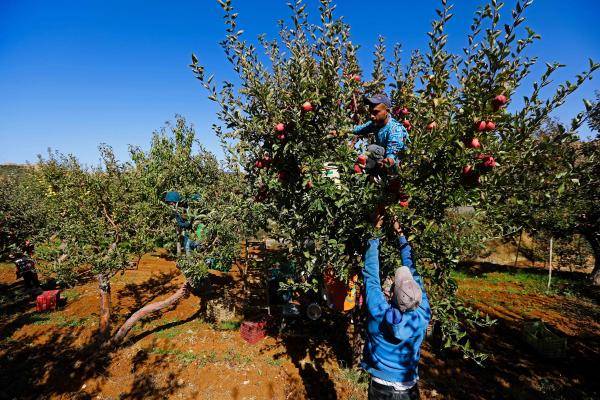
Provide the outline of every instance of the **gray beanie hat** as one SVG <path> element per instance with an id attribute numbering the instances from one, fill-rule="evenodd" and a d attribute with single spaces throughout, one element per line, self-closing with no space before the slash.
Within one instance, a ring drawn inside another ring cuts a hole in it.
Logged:
<path id="1" fill-rule="evenodd" d="M 422 299 L 422 292 L 420 287 L 414 279 L 409 268 L 405 266 L 403 266 L 396 269 L 394 279 L 393 300 L 402 312 L 410 311 L 416 309 L 419 305 Z"/>

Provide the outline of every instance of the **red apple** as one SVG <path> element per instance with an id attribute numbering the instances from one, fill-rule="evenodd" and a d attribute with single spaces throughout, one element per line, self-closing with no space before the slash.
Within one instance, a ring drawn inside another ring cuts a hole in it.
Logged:
<path id="1" fill-rule="evenodd" d="M 357 161 L 357 162 L 359 165 L 366 166 L 367 161 L 368 157 L 366 155 L 362 154 L 358 156 Z"/>
<path id="2" fill-rule="evenodd" d="M 487 121 L 486 126 L 486 130 L 489 131 L 493 131 L 496 127 L 495 123 L 492 121 Z"/>
<path id="3" fill-rule="evenodd" d="M 507 98 L 505 95 L 501 94 L 493 98 L 492 102 L 493 109 L 497 111 L 498 110 L 507 103 Z"/>
<path id="4" fill-rule="evenodd" d="M 278 123 L 275 127 L 276 131 L 281 132 L 283 132 L 285 129 L 285 125 L 282 123 Z"/>
<path id="5" fill-rule="evenodd" d="M 306 112 L 309 112 L 313 110 L 313 108 L 312 104 L 308 101 L 307 101 L 302 104 L 302 110 Z"/>
<path id="6" fill-rule="evenodd" d="M 362 174 L 362 172 L 363 172 L 361 167 L 359 166 L 361 165 L 355 164 L 353 170 L 354 168 L 354 172 L 358 174 Z"/>
<path id="7" fill-rule="evenodd" d="M 278 134 L 277 137 L 280 140 L 284 140 L 286 138 L 285 134 L 281 133 L 282 134 Z"/>
<path id="8" fill-rule="evenodd" d="M 464 185 L 469 186 L 475 186 L 479 185 L 480 181 L 480 174 L 476 171 L 474 170 L 473 166 L 469 165 L 467 165 L 463 167 L 462 172 L 462 180 Z"/>
<path id="9" fill-rule="evenodd" d="M 434 120 L 433 122 L 431 122 L 426 126 L 427 130 L 431 130 L 430 131 L 437 128 L 437 124 Z"/>
<path id="10" fill-rule="evenodd" d="M 402 122 L 403 126 L 408 130 L 409 130 L 413 127 L 412 126 L 409 120 L 405 119 Z"/>
<path id="11" fill-rule="evenodd" d="M 408 207 L 409 203 L 410 196 L 408 194 L 402 193 L 398 195 L 398 204 L 403 207 Z"/>
<path id="12" fill-rule="evenodd" d="M 481 144 L 478 138 L 474 137 L 469 140 L 468 140 L 466 144 L 468 148 L 474 148 L 474 149 L 482 147 L 481 146 Z"/>
<path id="13" fill-rule="evenodd" d="M 387 157 L 389 158 L 387 158 L 383 160 L 386 165 L 390 166 L 390 167 L 394 165 L 395 162 L 393 158 Z"/>
<path id="14" fill-rule="evenodd" d="M 352 80 L 354 80 L 356 82 L 360 82 L 361 80 L 361 76 L 356 74 L 352 76 Z"/>
<path id="15" fill-rule="evenodd" d="M 263 168 L 264 165 L 263 164 L 262 160 L 257 160 L 255 163 L 255 167 L 259 169 Z"/>
<path id="16" fill-rule="evenodd" d="M 483 161 L 483 166 L 488 168 L 492 168 L 497 166 L 497 164 L 493 156 L 487 156 Z"/>
<path id="17" fill-rule="evenodd" d="M 486 130 L 486 127 L 487 125 L 485 121 L 480 121 L 476 123 L 475 124 L 475 129 L 480 132 L 482 132 Z"/>
<path id="18" fill-rule="evenodd" d="M 402 115 L 406 116 L 407 114 L 408 116 L 409 112 L 408 108 L 404 107 L 400 110 L 400 111 Z"/>

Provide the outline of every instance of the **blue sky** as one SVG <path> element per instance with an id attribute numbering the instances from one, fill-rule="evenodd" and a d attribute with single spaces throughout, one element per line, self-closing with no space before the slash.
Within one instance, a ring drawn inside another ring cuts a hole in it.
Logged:
<path id="1" fill-rule="evenodd" d="M 151 133 L 179 113 L 194 124 L 201 142 L 220 157 L 222 153 L 210 127 L 215 121 L 215 106 L 194 78 L 188 67 L 191 52 L 196 53 L 209 72 L 214 73 L 219 80 L 231 80 L 235 78 L 218 43 L 224 36 L 223 13 L 215 0 L 176 1 L 142 0 L 113 1 L 35 0 L 0 0 L 0 163 L 34 161 L 50 147 L 66 153 L 73 153 L 86 163 L 96 163 L 98 159 L 97 145 L 102 142 L 112 145 L 121 158 L 126 158 L 128 144 L 148 146 Z M 555 76 L 557 83 L 572 78 L 587 67 L 589 57 L 600 63 L 600 29 L 596 19 L 600 12 L 600 3 L 596 0 L 536 0 L 527 14 L 526 24 L 543 36 L 531 49 L 530 54 L 539 56 L 541 64 L 534 76 L 540 77 L 544 61 L 560 61 L 568 66 Z M 400 41 L 407 54 L 414 49 L 426 49 L 428 31 L 439 1 L 429 0 L 411 1 L 368 2 L 356 0 L 338 0 L 337 12 L 351 24 L 354 42 L 362 46 L 359 54 L 364 67 L 369 68 L 374 44 L 379 34 L 385 36 L 389 45 Z M 286 0 L 249 1 L 233 0 L 239 15 L 239 23 L 249 40 L 264 32 L 271 38 L 276 36 L 277 20 L 289 16 Z M 466 42 L 466 32 L 478 1 L 456 0 L 455 15 L 449 26 L 449 48 L 457 52 Z M 594 91 L 600 89 L 600 73 L 589 82 L 554 115 L 566 122 L 583 108 L 582 98 L 594 98 Z M 311 9 L 316 9 L 317 0 L 306 0 Z M 505 9 L 513 6 L 515 2 L 508 0 Z M 589 135 L 587 127 L 581 134 Z"/>

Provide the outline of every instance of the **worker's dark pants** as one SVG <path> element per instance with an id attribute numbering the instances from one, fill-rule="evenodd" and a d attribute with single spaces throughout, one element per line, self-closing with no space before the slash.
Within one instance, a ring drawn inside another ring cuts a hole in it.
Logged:
<path id="1" fill-rule="evenodd" d="M 418 383 L 414 385 L 411 389 L 403 391 L 396 391 L 393 387 L 380 384 L 371 380 L 369 385 L 368 396 L 368 400 L 419 400 L 420 396 L 419 395 Z"/>

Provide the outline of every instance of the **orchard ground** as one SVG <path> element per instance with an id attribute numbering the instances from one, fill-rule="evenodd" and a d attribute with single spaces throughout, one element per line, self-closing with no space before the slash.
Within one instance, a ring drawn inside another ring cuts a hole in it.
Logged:
<path id="1" fill-rule="evenodd" d="M 348 347 L 338 321 L 332 321 L 330 326 L 308 325 L 279 334 L 275 331 L 254 346 L 246 343 L 238 332 L 239 321 L 209 322 L 206 309 L 212 298 L 220 298 L 224 287 L 237 310 L 248 309 L 262 301 L 248 297 L 259 281 L 252 273 L 244 281 L 235 266 L 229 274 L 213 273 L 210 282 L 199 296 L 191 295 L 169 310 L 136 326 L 123 347 L 108 351 L 101 350 L 95 339 L 98 322 L 98 293 L 95 282 L 65 290 L 66 306 L 55 312 L 35 313 L 35 300 L 15 278 L 13 264 L 0 264 L 1 337 L 0 348 L 0 399 L 160 399 L 167 398 L 202 399 L 366 399 L 366 382 L 364 374 L 347 367 L 344 361 Z M 546 291 L 547 273 L 542 263 L 522 259 L 514 269 L 514 247 L 502 244 L 486 259 L 466 264 L 454 274 L 459 284 L 459 296 L 499 321 L 494 327 L 472 332 L 478 346 L 491 354 L 482 368 L 462 358 L 459 353 L 435 350 L 434 337 L 424 344 L 420 369 L 422 399 L 599 399 L 600 389 L 595 368 L 600 363 L 600 317 L 599 296 L 585 283 L 585 273 L 565 271 L 555 272 L 551 291 Z M 176 290 L 184 279 L 173 263 L 156 253 L 146 255 L 137 269 L 114 278 L 112 297 L 114 312 L 113 328 L 142 305 L 165 297 Z M 565 358 L 554 360 L 545 359 L 525 343 L 521 333 L 523 321 L 538 317 L 567 340 L 568 352 Z"/>

